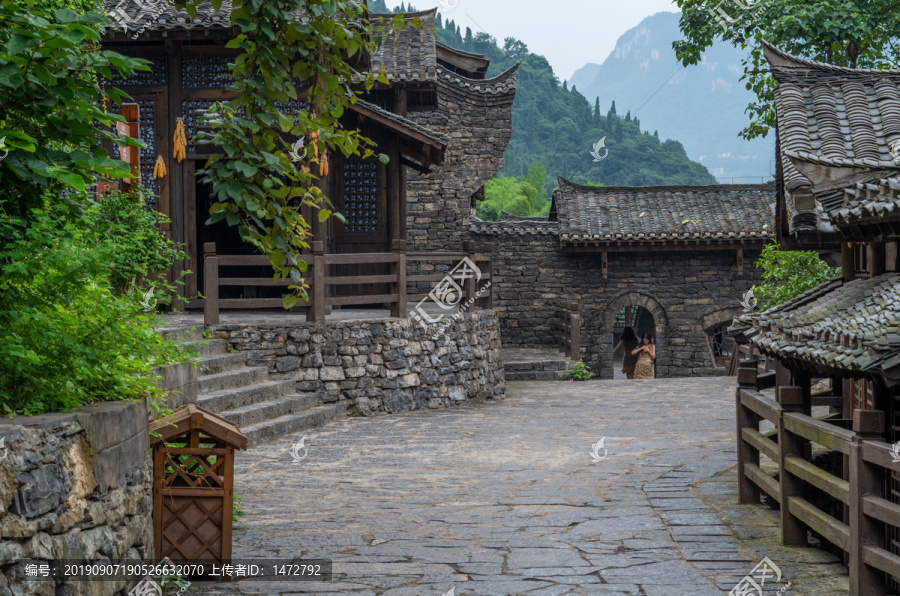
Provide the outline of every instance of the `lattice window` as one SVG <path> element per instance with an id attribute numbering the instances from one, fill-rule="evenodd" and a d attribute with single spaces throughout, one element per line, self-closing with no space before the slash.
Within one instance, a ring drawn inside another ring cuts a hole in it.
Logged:
<path id="1" fill-rule="evenodd" d="M 346 162 L 344 166 L 344 215 L 346 219 L 345 231 L 350 232 L 377 232 L 379 220 L 378 205 L 378 162 Z"/>
<path id="2" fill-rule="evenodd" d="M 734 353 L 735 347 L 734 339 L 727 334 L 728 323 L 723 323 L 711 328 L 708 332 L 708 336 L 715 363 L 717 367 L 726 366 Z"/>
<path id="3" fill-rule="evenodd" d="M 140 139 L 146 144 L 146 148 L 140 148 L 140 164 L 141 186 L 144 190 L 147 206 L 156 210 L 159 191 L 157 183 L 153 176 L 153 171 L 158 153 L 155 143 L 155 101 L 151 99 L 132 100 L 139 105 L 139 131 Z M 113 158 L 119 159 L 119 146 L 114 144 L 112 150 Z"/>
<path id="4" fill-rule="evenodd" d="M 167 60 L 165 57 L 151 58 L 150 71 L 134 71 L 131 76 L 126 79 L 124 79 L 116 68 L 111 68 L 113 76 L 108 82 L 109 86 L 136 85 L 166 85 L 167 81 Z"/>
<path id="5" fill-rule="evenodd" d="M 230 72 L 229 65 L 233 63 L 234 57 L 226 56 L 184 56 L 182 60 L 182 88 L 194 87 L 205 88 L 222 88 L 230 85 L 235 81 L 229 76 Z"/>

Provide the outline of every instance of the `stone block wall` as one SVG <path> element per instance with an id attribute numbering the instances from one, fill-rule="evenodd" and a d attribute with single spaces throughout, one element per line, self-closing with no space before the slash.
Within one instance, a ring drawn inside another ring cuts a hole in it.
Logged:
<path id="1" fill-rule="evenodd" d="M 174 410 L 190 402 L 195 402 L 199 392 L 198 378 L 199 370 L 194 362 L 185 362 L 165 366 L 154 369 L 154 375 L 160 377 L 156 382 L 156 386 L 165 390 L 170 395 L 167 403 L 168 407 Z"/>
<path id="2" fill-rule="evenodd" d="M 345 401 L 356 414 L 391 413 L 418 409 L 447 407 L 471 400 L 500 399 L 505 389 L 497 312 L 477 311 L 454 319 L 445 332 L 439 335 L 434 324 L 426 330 L 406 319 L 351 320 L 316 323 L 265 323 L 249 325 L 220 325 L 213 329 L 213 337 L 226 339 L 235 351 L 247 353 L 249 365 L 267 365 L 272 378 L 297 380 L 297 391 L 316 392 L 324 403 Z"/>
<path id="3" fill-rule="evenodd" d="M 730 320 L 741 311 L 740 301 L 744 293 L 761 280 L 755 265 L 760 250 L 744 250 L 744 274 L 738 275 L 736 251 L 688 251 L 654 248 L 652 252 L 632 252 L 608 253 L 608 280 L 602 280 L 600 254 L 563 255 L 557 235 L 478 234 L 473 238 L 479 243 L 490 242 L 494 244 L 495 308 L 499 313 L 504 346 L 556 346 L 558 342 L 558 320 L 561 303 L 574 300 L 580 304 L 582 358 L 586 365 L 603 378 L 613 378 L 613 323 L 617 312 L 629 305 L 637 305 L 649 309 L 655 320 L 658 358 L 656 364 L 657 376 L 673 377 L 716 374 L 707 332 L 709 328 Z"/>
<path id="4" fill-rule="evenodd" d="M 436 111 L 410 113 L 408 117 L 418 123 L 451 138 L 444 163 L 425 176 L 408 169 L 406 234 L 408 251 L 458 251 L 463 241 L 469 240 L 469 216 L 471 199 L 503 166 L 503 155 L 511 137 L 511 112 L 515 94 L 515 73 L 510 72 L 489 81 L 470 81 L 439 68 L 438 87 L 438 107 Z"/>
<path id="5" fill-rule="evenodd" d="M 25 576 L 26 558 L 38 564 L 62 560 L 81 560 L 99 563 L 115 562 L 124 559 L 153 561 L 152 496 L 152 470 L 149 446 L 148 416 L 145 404 L 132 402 L 108 402 L 74 412 L 0 419 L 0 434 L 4 445 L 0 452 L 0 595 L 82 595 L 91 596 L 124 595 L 127 588 L 123 581 L 70 582 L 40 581 Z"/>

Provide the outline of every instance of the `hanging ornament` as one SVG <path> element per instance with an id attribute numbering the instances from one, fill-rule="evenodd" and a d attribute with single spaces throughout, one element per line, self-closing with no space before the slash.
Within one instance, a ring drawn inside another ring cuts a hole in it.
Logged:
<path id="1" fill-rule="evenodd" d="M 326 150 L 322 155 L 322 159 L 320 160 L 319 167 L 319 173 L 320 177 L 328 176 L 329 172 L 329 168 L 328 153 Z"/>
<path id="2" fill-rule="evenodd" d="M 173 139 L 174 145 L 174 157 L 179 163 L 186 157 L 186 139 L 184 127 L 183 117 L 178 117 L 176 120 L 176 128 Z"/>
<path id="3" fill-rule="evenodd" d="M 158 155 L 155 165 L 153 174 L 155 179 L 162 178 L 166 175 L 167 171 L 166 168 L 165 163 L 161 155 Z"/>

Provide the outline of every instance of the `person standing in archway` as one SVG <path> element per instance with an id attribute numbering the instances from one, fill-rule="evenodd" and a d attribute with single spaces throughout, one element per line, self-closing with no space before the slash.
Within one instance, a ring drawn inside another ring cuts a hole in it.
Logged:
<path id="1" fill-rule="evenodd" d="M 655 345 L 652 343 L 652 339 L 648 333 L 644 333 L 641 337 L 641 345 L 636 349 L 632 351 L 632 354 L 637 356 L 638 359 L 634 370 L 634 379 L 654 379 L 653 366 L 653 361 L 656 357 Z"/>
<path id="2" fill-rule="evenodd" d="M 624 349 L 622 371 L 626 376 L 627 379 L 634 379 L 635 367 L 639 356 L 635 354 L 634 350 L 640 346 L 640 342 L 632 326 L 626 326 L 623 331 L 622 335 L 619 342 L 614 349 L 613 354 L 616 354 L 620 349 Z"/>

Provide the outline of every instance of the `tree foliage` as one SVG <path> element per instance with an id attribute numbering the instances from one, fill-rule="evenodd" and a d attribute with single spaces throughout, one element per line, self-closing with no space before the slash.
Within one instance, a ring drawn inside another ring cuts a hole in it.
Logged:
<path id="1" fill-rule="evenodd" d="M 316 185 L 316 180 L 328 174 L 329 152 L 368 157 L 374 153 L 374 144 L 357 131 L 343 129 L 340 119 L 359 93 L 370 90 L 376 81 L 388 82 L 384 74 L 360 71 L 354 65 L 363 57 L 373 53 L 382 39 L 368 37 L 369 24 L 362 21 L 364 7 L 351 0 L 233 0 L 231 19 L 240 32 L 226 47 L 241 50 L 230 73 L 235 82 L 228 88 L 241 94 L 236 99 L 215 104 L 204 118 L 213 131 L 199 134 L 198 143 L 221 147 L 223 152 L 212 155 L 199 175 L 211 185 L 216 202 L 212 205 L 210 223 L 224 220 L 230 225 L 240 225 L 241 236 L 269 256 L 277 279 L 291 279 L 295 293 L 285 298 L 285 307 L 292 307 L 305 292 L 302 276 L 307 269 L 300 252 L 309 246 L 310 226 L 301 213 L 303 205 L 317 210 L 319 221 L 326 221 L 333 213 L 330 201 Z M 309 109 L 288 113 L 283 105 L 298 98 L 298 87 L 307 84 Z M 305 137 L 305 161 L 295 163 L 290 157 L 293 141 Z M 176 3 L 194 14 L 202 0 Z M 399 14 L 391 24 L 400 29 L 406 23 Z M 223 0 L 213 0 L 212 5 L 218 9 Z M 303 20 L 296 17 L 299 10 L 305 14 Z"/>
<path id="2" fill-rule="evenodd" d="M 545 216 L 549 214 L 550 202 L 543 196 L 546 171 L 542 163 L 538 162 L 530 167 L 527 175 L 522 177 L 514 177 L 499 175 L 488 181 L 485 186 L 485 200 L 477 204 L 476 213 L 480 219 L 487 221 L 496 221 L 500 219 L 502 210 L 512 215 L 527 216 Z"/>
<path id="3" fill-rule="evenodd" d="M 756 267 L 763 269 L 762 284 L 754 287 L 753 292 L 761 311 L 781 304 L 802 293 L 840 275 L 841 270 L 830 266 L 819 258 L 818 254 L 812 251 L 783 251 L 774 240 L 764 248 Z"/>
<path id="4" fill-rule="evenodd" d="M 40 205 L 44 195 L 62 193 L 67 189 L 85 190 L 98 176 L 131 177 L 127 163 L 110 158 L 98 141 L 108 139 L 119 144 L 141 146 L 141 142 L 111 133 L 111 125 L 123 118 L 106 110 L 128 97 L 116 89 L 101 89 L 97 76 L 111 76 L 110 67 L 116 67 L 126 76 L 136 70 L 147 70 L 146 61 L 134 60 L 111 51 L 99 51 L 100 26 L 107 19 L 98 12 L 80 12 L 67 8 L 50 11 L 27 0 L 28 11 L 18 1 L 4 0 L 0 6 L 0 136 L 9 152 L 0 168 L 0 213 L 8 217 L 25 219 L 30 209 Z"/>
<path id="5" fill-rule="evenodd" d="M 770 75 L 759 42 L 765 40 L 794 55 L 851 68 L 888 68 L 900 64 L 900 49 L 897 24 L 900 20 L 900 4 L 893 0 L 771 0 L 748 2 L 729 0 L 716 4 L 702 0 L 675 0 L 682 11 L 680 27 L 686 38 L 673 44 L 677 57 L 685 66 L 699 63 L 704 52 L 717 36 L 729 41 L 736 47 L 751 48 L 750 56 L 743 62 L 745 85 L 757 95 L 757 100 L 747 107 L 751 122 L 740 134 L 747 139 L 766 136 L 775 121 L 773 100 L 774 81 Z"/>

